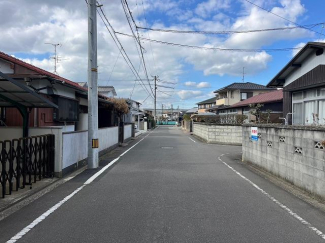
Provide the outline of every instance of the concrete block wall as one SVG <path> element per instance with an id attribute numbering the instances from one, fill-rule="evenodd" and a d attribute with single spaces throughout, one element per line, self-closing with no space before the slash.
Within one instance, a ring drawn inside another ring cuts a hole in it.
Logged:
<path id="1" fill-rule="evenodd" d="M 242 143 L 242 126 L 226 125 L 205 124 L 203 123 L 194 123 L 193 126 L 193 134 L 208 143 L 226 144 L 233 145 L 241 145 Z"/>
<path id="2" fill-rule="evenodd" d="M 312 193 L 325 198 L 325 149 L 320 143 L 325 140 L 325 129 L 318 129 L 305 127 L 283 126 L 258 125 L 259 141 L 253 141 L 250 139 L 251 133 L 251 126 L 244 124 L 242 132 L 243 142 L 242 149 L 243 155 L 243 160 L 255 164 L 280 177 L 289 181 L 295 185 L 300 187 Z"/>

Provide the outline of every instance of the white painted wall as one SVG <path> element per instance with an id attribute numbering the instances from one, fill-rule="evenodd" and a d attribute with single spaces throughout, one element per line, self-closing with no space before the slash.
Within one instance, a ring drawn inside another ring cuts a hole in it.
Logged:
<path id="1" fill-rule="evenodd" d="M 86 158 L 87 158 L 88 152 L 87 143 L 88 145 L 88 132 L 86 131 L 79 131 L 81 132 L 63 133 L 63 139 L 62 148 L 63 152 L 62 157 L 62 169 L 67 168 L 67 167 L 76 163 Z"/>
<path id="2" fill-rule="evenodd" d="M 319 65 L 323 64 L 324 66 L 325 62 L 325 51 L 322 55 L 318 56 L 314 53 L 305 60 L 300 68 L 298 68 L 287 77 L 285 81 L 284 87 L 288 85 L 293 82 L 299 78 L 303 75 L 315 68 Z"/>
<path id="3" fill-rule="evenodd" d="M 78 162 L 87 158 L 88 154 L 88 131 L 76 131 L 78 132 L 63 133 L 63 140 L 62 149 L 63 153 L 62 158 L 62 170 Z M 111 127 L 107 128 L 99 129 L 98 131 L 99 147 L 99 152 L 106 149 L 117 144 L 118 144 L 118 127 Z"/>
<path id="4" fill-rule="evenodd" d="M 129 138 L 131 138 L 132 134 L 132 125 L 125 125 L 124 128 L 124 140 L 125 140 Z"/>
<path id="5" fill-rule="evenodd" d="M 112 127 L 108 128 L 98 129 L 99 147 L 99 151 L 105 150 L 106 149 L 118 143 L 118 127 Z"/>

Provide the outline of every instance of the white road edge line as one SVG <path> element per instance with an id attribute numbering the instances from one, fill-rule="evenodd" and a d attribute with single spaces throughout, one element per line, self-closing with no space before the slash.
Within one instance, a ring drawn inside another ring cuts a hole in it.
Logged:
<path id="1" fill-rule="evenodd" d="M 37 225 L 43 221 L 45 219 L 52 213 L 59 208 L 87 185 L 91 183 L 100 175 L 111 166 L 115 163 L 124 155 L 142 141 L 148 136 L 149 136 L 152 131 L 149 134 L 144 137 L 134 145 L 123 153 L 118 157 L 113 160 L 99 171 L 92 176 L 80 187 L 67 196 L 44 213 L 33 221 L 33 222 L 24 228 L 9 240 L 8 239 L 7 243 L 14 243 L 20 239 L 32 229 Z"/>
<path id="2" fill-rule="evenodd" d="M 239 172 L 222 160 L 221 157 L 225 155 L 223 154 L 217 158 L 220 161 L 233 171 L 243 179 L 245 180 L 249 183 L 255 188 L 260 191 L 260 192 L 266 196 L 276 204 L 283 209 L 288 213 L 295 218 L 302 224 L 306 226 L 313 231 L 319 236 L 323 239 L 325 240 L 325 234 L 321 231 L 319 230 L 301 217 L 296 213 L 294 212 L 289 208 L 280 202 L 257 185 L 250 180 L 244 176 Z"/>
<path id="3" fill-rule="evenodd" d="M 195 143 L 196 143 L 196 141 L 189 137 L 189 139 Z"/>

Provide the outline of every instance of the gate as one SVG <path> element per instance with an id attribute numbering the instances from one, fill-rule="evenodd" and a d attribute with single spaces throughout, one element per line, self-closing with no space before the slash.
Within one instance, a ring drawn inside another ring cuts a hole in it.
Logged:
<path id="1" fill-rule="evenodd" d="M 23 189 L 26 185 L 30 185 L 43 178 L 49 178 L 54 176 L 55 139 L 55 135 L 47 135 L 30 137 L 10 140 L 0 141 L 0 160 L 1 164 L 0 169 L 0 179 L 2 191 L 2 198 L 6 195 L 11 194 L 13 190 Z"/>

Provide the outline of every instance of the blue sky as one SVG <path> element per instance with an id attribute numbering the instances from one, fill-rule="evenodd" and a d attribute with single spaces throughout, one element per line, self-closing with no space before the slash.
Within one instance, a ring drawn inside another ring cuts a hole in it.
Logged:
<path id="1" fill-rule="evenodd" d="M 87 7 L 85 3 L 71 0 L 57 2 L 53 0 L 46 1 L 36 0 L 25 1 L 21 0 L 5 0 L 0 2 L 0 15 L 7 19 L 0 24 L 0 29 L 4 37 L 0 44 L 0 50 L 24 60 L 49 71 L 53 71 L 53 46 L 43 44 L 49 42 L 63 44 L 58 49 L 58 55 L 64 58 L 58 65 L 58 71 L 60 75 L 77 82 L 87 81 Z M 142 40 L 147 69 L 150 77 L 157 74 L 163 81 L 178 83 L 174 84 L 160 83 L 164 85 L 172 85 L 174 89 L 159 88 L 166 93 L 158 92 L 158 105 L 191 108 L 198 102 L 213 96 L 213 91 L 231 83 L 242 81 L 242 70 L 245 66 L 245 81 L 267 84 L 294 55 L 293 51 L 248 53 L 199 50 L 163 45 Z M 260 9 L 244 0 L 208 0 L 204 1 L 184 0 L 127 0 L 137 25 L 154 28 L 188 30 L 244 30 L 294 26 L 295 25 Z M 201 46 L 206 45 L 211 47 L 253 49 L 295 47 L 302 47 L 307 41 L 324 40 L 324 36 L 302 29 L 285 31 L 242 34 L 224 36 L 164 33 L 148 31 L 139 31 L 142 37 L 182 44 Z M 99 85 L 114 85 L 119 97 L 129 98 L 132 92 L 132 98 L 144 103 L 143 107 L 153 107 L 153 101 L 138 82 L 133 81 L 135 78 L 123 59 L 100 18 L 98 18 L 98 45 Z M 325 0 L 250 0 L 254 3 L 285 18 L 302 25 L 324 22 Z M 116 31 L 129 34 L 131 33 L 119 0 L 101 0 L 105 14 Z M 140 77 L 145 77 L 133 38 L 118 36 L 136 69 L 140 66 Z M 321 25 L 313 29 L 325 33 Z"/>

